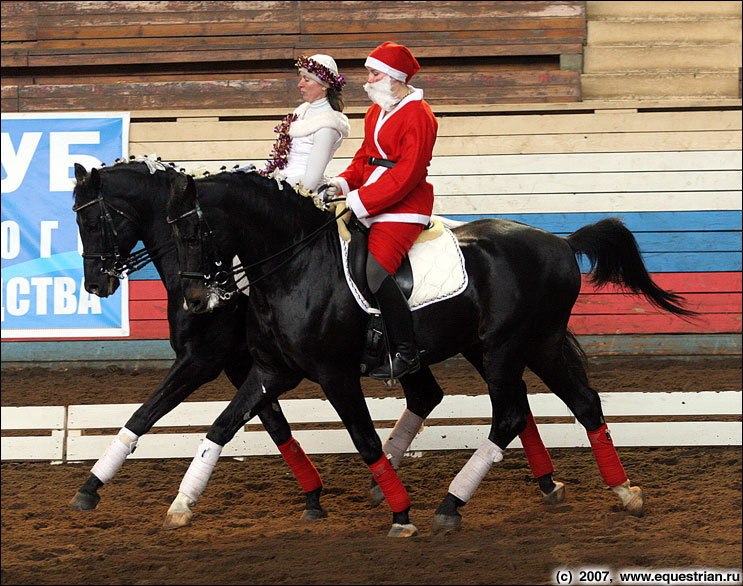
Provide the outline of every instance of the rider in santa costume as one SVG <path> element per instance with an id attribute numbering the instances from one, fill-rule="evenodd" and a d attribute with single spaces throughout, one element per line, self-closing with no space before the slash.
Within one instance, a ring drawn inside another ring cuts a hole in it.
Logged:
<path id="1" fill-rule="evenodd" d="M 423 99 L 423 91 L 407 84 L 420 67 L 416 59 L 405 46 L 386 41 L 371 53 L 365 63 L 369 76 L 364 88 L 374 103 L 365 115 L 365 138 L 349 167 L 331 181 L 327 196 L 331 197 L 342 191 L 346 198 L 346 204 L 363 224 L 370 228 L 367 280 L 381 311 L 393 358 L 391 367 L 387 364 L 371 372 L 370 377 L 385 380 L 399 377 L 420 369 L 420 361 L 414 338 L 411 313 L 406 300 L 393 277 L 412 245 L 429 222 L 433 206 L 433 186 L 425 180 L 437 134 L 437 122 L 429 106 Z"/>

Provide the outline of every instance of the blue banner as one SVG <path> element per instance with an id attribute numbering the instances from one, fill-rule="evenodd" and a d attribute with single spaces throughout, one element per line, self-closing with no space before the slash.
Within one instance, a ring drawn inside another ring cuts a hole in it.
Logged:
<path id="1" fill-rule="evenodd" d="M 128 290 L 126 278 L 116 293 L 104 301 L 85 291 L 81 248 L 73 205 L 74 163 L 80 163 L 88 170 L 128 156 L 129 113 L 76 113 L 72 114 L 2 114 L 2 338 L 97 337 L 129 335 Z"/>

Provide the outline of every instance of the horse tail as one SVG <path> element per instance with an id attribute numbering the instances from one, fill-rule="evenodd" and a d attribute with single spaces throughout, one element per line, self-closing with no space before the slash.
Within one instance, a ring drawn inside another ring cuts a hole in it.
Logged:
<path id="1" fill-rule="evenodd" d="M 585 255 L 591 263 L 591 281 L 600 287 L 610 283 L 626 287 L 636 294 L 640 294 L 647 298 L 649 302 L 659 308 L 675 315 L 690 317 L 698 314 L 694 311 L 686 308 L 683 297 L 660 288 L 652 280 L 644 264 L 636 241 L 631 231 L 617 218 L 606 218 L 592 225 L 584 226 L 566 238 L 574 253 Z"/>

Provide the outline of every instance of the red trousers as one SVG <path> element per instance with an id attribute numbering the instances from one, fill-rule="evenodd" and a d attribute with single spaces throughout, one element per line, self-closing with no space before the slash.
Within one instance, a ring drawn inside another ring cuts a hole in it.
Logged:
<path id="1" fill-rule="evenodd" d="M 371 225 L 368 244 L 369 251 L 380 264 L 391 274 L 396 273 L 404 257 L 408 252 L 425 227 L 423 224 L 394 222 L 379 222 Z"/>

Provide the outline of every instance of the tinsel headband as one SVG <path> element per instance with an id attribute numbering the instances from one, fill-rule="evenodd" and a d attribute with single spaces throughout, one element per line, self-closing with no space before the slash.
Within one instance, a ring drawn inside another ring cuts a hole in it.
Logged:
<path id="1" fill-rule="evenodd" d="M 306 56 L 301 56 L 297 58 L 295 65 L 298 69 L 306 71 L 322 83 L 331 88 L 337 91 L 341 91 L 346 82 L 342 75 L 334 73 L 333 71 L 316 61 Z"/>

